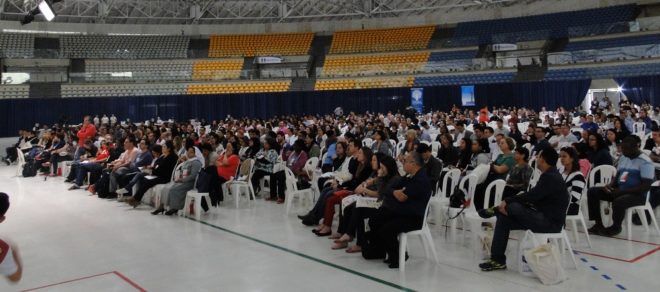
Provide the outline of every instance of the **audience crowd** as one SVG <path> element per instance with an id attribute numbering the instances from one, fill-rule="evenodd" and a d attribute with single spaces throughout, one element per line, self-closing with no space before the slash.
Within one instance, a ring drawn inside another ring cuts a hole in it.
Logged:
<path id="1" fill-rule="evenodd" d="M 257 196 L 278 204 L 284 203 L 291 182 L 299 189 L 312 188 L 318 195 L 314 206 L 300 218 L 303 224 L 314 227 L 313 235 L 334 238 L 332 249 L 344 249 L 350 253 L 361 252 L 366 259 L 384 259 L 391 269 L 399 266 L 398 233 L 421 229 L 432 195 L 443 201 L 455 190 L 442 189 L 448 170 L 459 169 L 462 177 L 473 173 L 479 178 L 472 202 L 481 217 L 497 217 L 491 250 L 491 259 L 479 266 L 486 271 L 506 268 L 505 250 L 510 230 L 527 229 L 537 232 L 557 232 L 563 228 L 566 215 L 586 214 L 595 223 L 588 232 L 611 237 L 620 234 L 626 208 L 643 204 L 650 189 L 652 206 L 657 206 L 659 197 L 651 187 L 660 158 L 660 130 L 653 110 L 648 105 L 634 106 L 623 100 L 615 112 L 611 103 L 595 103 L 589 113 L 561 108 L 554 111 L 520 108 L 464 109 L 454 106 L 451 110 L 417 114 L 408 109 L 400 113 L 285 116 L 268 119 L 234 118 L 211 121 L 163 121 L 159 118 L 141 123 L 121 122 L 114 119 L 85 116 L 81 125 L 38 126 L 20 131 L 18 143 L 6 149 L 5 163 L 13 163 L 22 152 L 27 167 L 48 176 L 65 175 L 71 191 L 83 187 L 100 198 L 116 198 L 134 207 L 144 204 L 155 206 L 152 214 L 174 215 L 183 210 L 187 192 L 194 189 L 210 194 L 210 201 L 203 200 L 201 212 L 223 204 L 237 182 L 248 185 Z M 591 170 L 604 165 L 615 166 L 617 171 L 610 184 L 584 191 Z M 497 180 L 506 180 L 503 201 L 487 206 L 486 186 Z M 604 227 L 600 201 L 611 201 L 612 225 Z M 332 230 L 337 206 L 339 224 Z"/>

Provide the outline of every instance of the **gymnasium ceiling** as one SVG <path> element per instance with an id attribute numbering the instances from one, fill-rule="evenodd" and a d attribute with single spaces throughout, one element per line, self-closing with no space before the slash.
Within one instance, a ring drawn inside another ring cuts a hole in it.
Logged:
<path id="1" fill-rule="evenodd" d="M 57 15 L 54 22 L 75 23 L 140 24 L 225 24 L 329 21 L 356 19 L 368 19 L 392 17 L 421 16 L 439 13 L 468 13 L 483 9 L 503 8 L 546 0 L 260 0 L 238 1 L 174 0 L 65 0 L 52 5 Z M 20 20 L 29 11 L 35 8 L 40 0 L 0 0 L 0 20 Z M 44 21 L 42 16 L 38 16 L 35 21 Z"/>

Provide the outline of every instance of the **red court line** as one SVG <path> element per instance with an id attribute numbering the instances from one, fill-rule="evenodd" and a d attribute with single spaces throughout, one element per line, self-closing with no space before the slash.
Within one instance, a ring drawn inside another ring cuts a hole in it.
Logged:
<path id="1" fill-rule="evenodd" d="M 657 247 L 657 248 L 650 251 L 635 258 L 631 260 L 630 259 L 630 263 L 633 263 L 638 261 L 645 257 L 649 256 L 656 252 L 660 250 L 660 247 Z"/>
<path id="2" fill-rule="evenodd" d="M 135 288 L 142 292 L 146 292 L 147 290 L 143 288 L 133 281 L 119 272 L 118 271 L 114 271 L 113 273 Z"/>
<path id="3" fill-rule="evenodd" d="M 109 272 L 88 276 L 79 278 L 61 282 L 43 286 L 29 289 L 20 291 L 25 292 L 38 290 L 55 286 L 69 283 L 83 280 L 110 274 L 114 274 L 127 283 L 142 292 L 146 292 L 148 290 L 146 290 L 122 274 L 116 271 L 111 271 L 113 272 Z"/>

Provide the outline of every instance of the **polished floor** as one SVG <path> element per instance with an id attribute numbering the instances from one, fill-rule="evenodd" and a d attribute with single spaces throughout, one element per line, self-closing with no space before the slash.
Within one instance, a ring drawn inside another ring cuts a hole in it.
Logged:
<path id="1" fill-rule="evenodd" d="M 0 279 L 0 291 L 322 291 L 604 291 L 656 291 L 659 283 L 657 272 L 660 268 L 660 235 L 645 233 L 641 226 L 634 229 L 634 241 L 593 236 L 593 248 L 588 247 L 583 237 L 574 247 L 577 251 L 578 269 L 573 269 L 565 260 L 569 280 L 554 286 L 544 286 L 537 279 L 518 274 L 513 258 L 518 244 L 514 239 L 509 246 L 509 270 L 486 273 L 478 271 L 479 256 L 474 253 L 467 238 L 446 236 L 442 226 L 431 226 L 440 261 L 438 265 L 424 258 L 421 244 L 414 238 L 410 244 L 411 259 L 407 263 L 405 273 L 389 269 L 379 261 L 365 261 L 359 255 L 330 250 L 331 240 L 316 237 L 292 215 L 284 216 L 284 206 L 261 200 L 237 209 L 230 202 L 202 216 L 201 222 L 181 217 L 151 216 L 147 207 L 133 209 L 121 203 L 95 198 L 82 190 L 68 191 L 63 179 L 38 177 L 26 178 L 14 177 L 16 166 L 0 166 L 0 191 L 8 193 L 12 204 L 5 222 L 0 225 L 0 237 L 10 239 L 19 245 L 25 267 L 22 281 L 16 286 Z"/>

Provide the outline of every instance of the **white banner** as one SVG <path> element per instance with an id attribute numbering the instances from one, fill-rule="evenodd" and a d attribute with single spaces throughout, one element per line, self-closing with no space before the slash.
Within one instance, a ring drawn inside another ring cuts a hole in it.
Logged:
<path id="1" fill-rule="evenodd" d="M 518 49 L 516 44 L 493 44 L 492 46 L 492 50 L 496 52 L 501 51 L 513 51 Z"/>
<path id="2" fill-rule="evenodd" d="M 257 59 L 257 63 L 260 64 L 278 64 L 283 62 L 283 58 L 279 57 L 258 57 Z"/>

